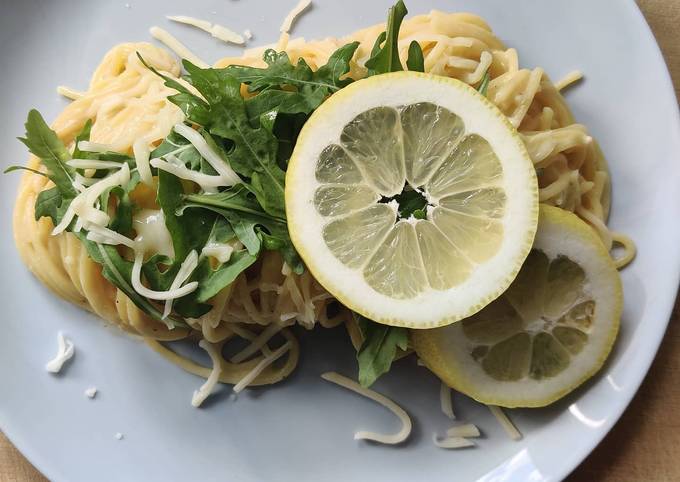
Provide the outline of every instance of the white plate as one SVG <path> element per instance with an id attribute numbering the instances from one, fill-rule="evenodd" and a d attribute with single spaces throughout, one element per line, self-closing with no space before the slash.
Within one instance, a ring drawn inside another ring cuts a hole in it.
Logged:
<path id="1" fill-rule="evenodd" d="M 459 395 L 453 399 L 460 418 L 479 424 L 485 435 L 476 449 L 452 452 L 436 449 L 431 442 L 432 432 L 449 426 L 439 409 L 437 380 L 412 360 L 403 361 L 375 387 L 400 403 L 415 417 L 415 430 L 409 442 L 398 449 L 353 441 L 352 434 L 357 429 L 395 430 L 396 420 L 375 404 L 318 379 L 326 369 L 354 375 L 353 353 L 342 328 L 305 334 L 300 367 L 288 381 L 272 388 L 249 390 L 232 402 L 226 385 L 199 410 L 190 407 L 191 394 L 201 381 L 160 358 L 137 341 L 102 326 L 99 320 L 51 295 L 20 263 L 12 243 L 10 219 L 18 175 L 1 176 L 2 316 L 0 343 L 0 426 L 23 453 L 52 480 L 159 480 L 319 481 L 328 480 L 554 480 L 564 477 L 585 457 L 618 419 L 645 375 L 664 332 L 674 300 L 680 269 L 680 128 L 676 101 L 662 57 L 644 20 L 632 1 L 512 1 L 410 0 L 411 13 L 423 13 L 434 7 L 449 11 L 468 10 L 483 15 L 507 44 L 518 49 L 523 66 L 542 66 L 555 79 L 578 67 L 588 78 L 566 94 L 576 116 L 601 143 L 612 169 L 614 192 L 611 226 L 631 235 L 640 250 L 636 261 L 622 273 L 625 289 L 623 327 L 611 359 L 596 379 L 550 409 L 513 411 L 511 415 L 526 438 L 511 443 L 485 408 Z M 165 14 L 189 14 L 252 30 L 258 43 L 275 41 L 280 21 L 295 0 L 129 1 L 31 0 L 4 7 L 0 22 L 3 73 L 0 82 L 3 165 L 25 162 L 26 151 L 13 137 L 23 134 L 22 124 L 30 107 L 37 107 L 50 120 L 66 105 L 53 90 L 58 83 L 85 89 L 91 72 L 106 51 L 117 42 L 147 40 L 150 25 L 167 25 Z M 314 8 L 298 21 L 293 32 L 308 38 L 342 34 L 382 20 L 392 0 L 316 0 Z M 56 350 L 56 330 L 64 330 L 76 343 L 77 355 L 62 377 L 47 375 L 43 366 Z M 239 52 L 187 27 L 171 26 L 173 32 L 208 60 Z M 101 390 L 93 401 L 82 392 L 92 384 Z M 123 441 L 114 439 L 116 431 L 124 434 Z"/>

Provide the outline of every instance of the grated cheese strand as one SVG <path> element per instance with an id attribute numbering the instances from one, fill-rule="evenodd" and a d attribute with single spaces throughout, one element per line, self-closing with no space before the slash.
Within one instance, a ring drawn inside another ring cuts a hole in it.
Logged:
<path id="1" fill-rule="evenodd" d="M 214 37 L 226 43 L 231 43 L 239 45 L 242 45 L 246 42 L 242 36 L 228 28 L 218 24 L 212 24 L 211 22 L 193 17 L 180 15 L 181 16 L 166 16 L 169 20 L 198 28 L 209 33 Z"/>
<path id="2" fill-rule="evenodd" d="M 219 377 L 222 371 L 221 356 L 215 348 L 216 345 L 210 343 L 203 339 L 199 342 L 199 346 L 207 352 L 211 359 L 213 366 L 209 376 L 201 387 L 193 393 L 191 404 L 195 407 L 199 407 L 212 392 L 215 386 L 219 382 Z"/>
<path id="3" fill-rule="evenodd" d="M 111 145 L 107 144 L 98 143 L 90 141 L 79 141 L 78 144 L 78 149 L 85 152 L 102 153 L 111 152 L 115 152 L 115 147 Z"/>
<path id="4" fill-rule="evenodd" d="M 218 24 L 214 24 L 209 32 L 213 37 L 218 39 L 226 43 L 231 43 L 239 45 L 244 45 L 245 41 L 244 37 L 241 35 L 224 26 Z"/>
<path id="5" fill-rule="evenodd" d="M 410 435 L 412 428 L 412 423 L 408 413 L 390 399 L 379 393 L 361 386 L 360 384 L 335 372 L 326 372 L 320 376 L 325 380 L 334 383 L 345 388 L 374 401 L 380 404 L 395 414 L 400 420 L 402 427 L 397 433 L 387 435 L 366 431 L 359 431 L 354 434 L 354 440 L 371 440 L 380 443 L 392 445 L 400 443 L 406 440 Z"/>
<path id="6" fill-rule="evenodd" d="M 291 344 L 288 340 L 286 343 L 269 355 L 264 357 L 260 362 L 233 387 L 233 393 L 239 393 L 255 380 L 260 373 L 268 366 L 275 362 L 279 358 L 291 349 Z"/>
<path id="7" fill-rule="evenodd" d="M 154 26 L 149 31 L 153 37 L 165 45 L 181 58 L 189 61 L 198 67 L 204 69 L 209 68 L 209 65 L 198 57 L 177 39 L 168 32 L 161 28 Z"/>
<path id="8" fill-rule="evenodd" d="M 113 245 L 123 245 L 135 250 L 138 248 L 138 244 L 134 241 L 108 228 L 87 222 L 82 226 L 89 231 L 86 237 L 88 240 L 102 244 Z"/>
<path id="9" fill-rule="evenodd" d="M 134 289 L 141 295 L 150 299 L 163 301 L 182 297 L 195 291 L 198 286 L 198 282 L 193 281 L 177 289 L 164 291 L 158 291 L 152 290 L 143 285 L 141 281 L 141 270 L 143 262 L 144 253 L 140 251 L 135 254 L 135 258 L 132 270 L 132 274 L 131 281 Z"/>
<path id="10" fill-rule="evenodd" d="M 166 18 L 174 22 L 180 23 L 196 27 L 203 30 L 209 32 L 211 27 L 212 27 L 212 23 L 208 21 L 199 19 L 194 17 L 180 15 L 178 16 L 166 16 Z"/>
<path id="11" fill-rule="evenodd" d="M 475 438 L 480 436 L 480 432 L 477 426 L 473 424 L 466 424 L 455 426 L 448 429 L 446 433 L 447 437 L 454 437 Z"/>
<path id="12" fill-rule="evenodd" d="M 283 34 L 286 34 L 291 30 L 293 23 L 301 13 L 311 5 L 311 0 L 300 0 L 297 4 L 287 15 L 283 21 L 279 31 Z"/>
<path id="13" fill-rule="evenodd" d="M 442 412 L 450 419 L 456 419 L 455 415 L 453 411 L 452 402 L 452 392 L 450 388 L 443 382 L 441 382 L 440 389 L 440 403 Z"/>
<path id="14" fill-rule="evenodd" d="M 52 235 L 58 234 L 64 231 L 71 223 L 76 215 L 80 218 L 82 218 L 81 223 L 85 221 L 101 226 L 106 226 L 110 219 L 107 213 L 94 208 L 93 205 L 97 202 L 100 195 L 108 189 L 115 186 L 127 184 L 130 180 L 130 170 L 127 163 L 123 163 L 118 171 L 100 180 L 84 190 L 74 198 L 65 213 L 60 223 L 52 229 Z"/>
<path id="15" fill-rule="evenodd" d="M 150 154 L 150 146 L 145 138 L 137 139 L 133 144 L 133 154 L 135 158 L 137 168 L 140 176 L 141 182 L 151 187 L 154 187 L 153 182 L 153 177 L 151 171 L 149 162 Z"/>
<path id="16" fill-rule="evenodd" d="M 66 86 L 58 86 L 56 90 L 58 94 L 71 100 L 76 100 L 84 96 L 84 93 L 68 87 Z"/>
<path id="17" fill-rule="evenodd" d="M 177 290 L 182 286 L 191 275 L 198 265 L 198 255 L 196 251 L 192 250 L 181 264 L 177 274 L 170 287 L 169 291 Z M 168 299 L 165 303 L 162 319 L 165 319 L 171 312 L 173 303 L 173 299 Z"/>
<path id="18" fill-rule="evenodd" d="M 234 185 L 241 182 L 240 177 L 234 172 L 226 161 L 220 157 L 218 153 L 214 151 L 200 133 L 194 129 L 184 124 L 179 123 L 174 126 L 174 130 L 192 144 L 201 155 L 224 179 L 228 186 Z"/>
<path id="19" fill-rule="evenodd" d="M 119 169 L 122 167 L 123 163 L 112 161 L 107 161 L 87 159 L 72 159 L 65 162 L 69 166 L 78 169 Z"/>
<path id="20" fill-rule="evenodd" d="M 270 324 L 247 346 L 242 350 L 234 355 L 230 360 L 231 363 L 240 363 L 259 350 L 274 336 L 283 328 L 281 326 L 274 324 Z"/>
<path id="21" fill-rule="evenodd" d="M 64 363 L 73 357 L 75 350 L 74 344 L 69 339 L 65 337 L 61 331 L 57 334 L 58 347 L 58 351 L 56 356 L 46 364 L 46 370 L 51 373 L 59 373 L 63 367 Z"/>
<path id="22" fill-rule="evenodd" d="M 457 449 L 462 448 L 473 447 L 477 445 L 472 441 L 462 437 L 454 437 L 438 438 L 435 433 L 433 436 L 433 442 L 437 447 L 445 449 Z"/>
<path id="23" fill-rule="evenodd" d="M 75 182 L 73 183 L 78 183 L 82 188 L 87 187 L 92 185 L 99 181 L 100 180 L 96 178 L 86 177 L 77 172 L 75 174 Z"/>
<path id="24" fill-rule="evenodd" d="M 209 175 L 188 169 L 180 160 L 173 155 L 167 155 L 167 161 L 160 158 L 151 159 L 150 165 L 156 168 L 170 173 L 182 179 L 193 181 L 206 191 L 213 188 L 220 187 L 228 185 L 222 176 L 216 175 Z"/>
<path id="25" fill-rule="evenodd" d="M 510 420 L 502 409 L 498 406 L 488 405 L 488 407 L 492 413 L 496 418 L 500 424 L 504 429 L 508 435 L 512 440 L 517 441 L 522 439 L 522 435 L 516 427 Z"/>
<path id="26" fill-rule="evenodd" d="M 88 387 L 84 392 L 85 396 L 86 396 L 91 399 L 95 397 L 98 391 L 96 387 Z"/>
<path id="27" fill-rule="evenodd" d="M 228 262 L 232 255 L 234 250 L 234 248 L 231 244 L 212 241 L 210 241 L 202 248 L 201 255 L 215 258 L 222 264 Z"/>

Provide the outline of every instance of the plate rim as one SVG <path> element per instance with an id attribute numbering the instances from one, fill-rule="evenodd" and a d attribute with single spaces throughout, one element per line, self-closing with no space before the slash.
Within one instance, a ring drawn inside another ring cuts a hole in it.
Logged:
<path id="1" fill-rule="evenodd" d="M 635 387 L 618 399 L 624 401 L 613 409 L 607 418 L 602 431 L 595 434 L 581 445 L 582 450 L 573 452 L 562 466 L 563 470 L 557 474 L 558 480 L 563 480 L 578 468 L 595 450 L 618 422 L 639 390 L 643 382 L 649 373 L 652 364 L 655 360 L 662 342 L 666 334 L 674 307 L 679 298 L 680 272 L 680 257 L 675 270 L 676 276 L 666 284 L 675 287 L 676 293 L 664 316 L 663 329 L 653 334 L 656 338 L 650 343 L 653 348 L 645 354 L 646 358 L 638 359 L 638 369 L 631 385 Z M 678 103 L 678 99 L 666 59 L 646 18 L 635 0 L 628 0 L 625 8 L 631 9 L 633 15 L 640 26 L 639 33 L 645 35 L 653 46 L 654 53 L 663 67 L 662 74 L 664 85 L 662 89 L 668 91 L 675 104 L 673 119 L 675 131 L 680 131 L 680 107 Z M 680 158 L 680 145 L 675 146 L 676 155 Z"/>
<path id="2" fill-rule="evenodd" d="M 561 460 L 565 461 L 560 466 L 544 476 L 546 478 L 562 480 L 578 468 L 610 432 L 629 406 L 649 372 L 650 368 L 658 353 L 661 344 L 666 334 L 674 307 L 679 298 L 678 286 L 680 282 L 680 254 L 675 267 L 675 277 L 667 282 L 666 286 L 675 288 L 675 295 L 664 311 L 663 321 L 658 322 L 663 328 L 651 334 L 648 344 L 651 349 L 640 356 L 636 363 L 637 369 L 630 379 L 631 389 L 616 399 L 621 402 L 612 407 L 601 431 L 593 434 L 582 444 L 580 449 L 572 452 Z M 622 10 L 628 9 L 631 20 L 637 22 L 637 30 L 647 43 L 651 41 L 651 51 L 656 57 L 656 62 L 660 61 L 660 75 L 663 85 L 659 85 L 659 90 L 664 91 L 675 101 L 672 117 L 673 128 L 680 133 L 680 108 L 675 89 L 665 57 L 647 20 L 635 0 L 628 0 L 628 2 L 619 4 Z M 4 413 L 0 410 L 0 429 L 11 445 L 42 475 L 50 480 L 67 480 L 59 465 L 54 462 L 47 453 L 41 453 L 28 437 L 22 436 L 17 424 L 9 423 Z M 680 137 L 669 138 L 669 152 L 673 152 L 680 159 Z"/>

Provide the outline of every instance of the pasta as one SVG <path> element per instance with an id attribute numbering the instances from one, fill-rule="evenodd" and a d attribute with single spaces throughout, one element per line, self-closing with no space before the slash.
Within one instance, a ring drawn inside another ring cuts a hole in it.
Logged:
<path id="1" fill-rule="evenodd" d="M 307 271 L 296 275 L 276 252 L 268 252 L 211 300 L 212 310 L 199 318 L 187 320 L 188 327 L 170 327 L 140 310 L 124 293 L 108 282 L 75 235 L 66 231 L 53 236 L 54 225 L 46 218 L 35 219 L 34 208 L 38 194 L 52 185 L 45 177 L 28 173 L 21 180 L 14 216 L 14 236 L 20 255 L 31 271 L 57 295 L 90 311 L 130 333 L 141 336 L 151 348 L 188 371 L 206 378 L 210 376 L 239 387 L 275 383 L 290 374 L 298 361 L 299 347 L 288 326 L 298 324 L 311 330 L 317 323 L 327 328 L 346 321 L 347 313 Z M 610 231 L 606 225 L 610 204 L 611 187 L 607 164 L 597 144 L 582 124 L 577 124 L 559 91 L 580 76 L 574 72 L 556 86 L 542 69 L 520 69 L 517 51 L 504 45 L 479 16 L 462 13 L 447 14 L 435 11 L 406 20 L 400 31 L 399 54 L 404 62 L 411 42 L 417 40 L 423 51 L 426 72 L 456 78 L 477 87 L 489 72 L 488 97 L 520 132 L 538 174 L 540 201 L 574 212 L 596 229 L 607 249 L 620 244 L 625 252 L 616 262 L 622 267 L 634 257 L 634 246 L 628 237 Z M 140 61 L 138 52 L 152 68 L 192 90 L 180 77 L 180 63 L 167 52 L 148 43 L 126 43 L 112 48 L 95 71 L 87 91 L 82 93 L 63 88 L 62 92 L 74 101 L 53 122 L 53 128 L 64 143 L 74 149 L 74 138 L 88 120 L 92 120 L 91 142 L 105 145 L 105 149 L 129 154 L 148 163 L 149 150 L 158 145 L 185 116 L 167 97 L 176 93 Z M 345 38 L 306 42 L 303 38 L 289 39 L 286 27 L 276 48 L 287 52 L 291 59 L 303 58 L 313 70 L 325 64 L 332 52 L 349 41 L 361 42 L 351 65 L 349 76 L 357 80 L 366 75 L 365 62 L 378 35 L 385 29 L 384 23 L 358 31 Z M 162 343 L 181 339 L 204 340 L 220 356 L 212 370 L 180 356 Z M 134 201 L 142 208 L 155 209 L 153 182 L 149 172 L 140 169 L 144 183 L 133 192 Z M 216 67 L 232 65 L 264 66 L 262 55 L 266 47 L 247 50 L 243 56 L 218 60 Z M 165 32 L 155 28 L 152 34 L 198 64 L 203 63 Z M 227 360 L 222 352 L 232 339 L 250 339 L 251 346 Z M 29 168 L 44 170 L 37 157 L 30 158 Z M 274 337 L 283 337 L 283 344 L 273 349 L 269 345 Z M 89 179 L 80 175 L 79 181 L 85 188 Z"/>

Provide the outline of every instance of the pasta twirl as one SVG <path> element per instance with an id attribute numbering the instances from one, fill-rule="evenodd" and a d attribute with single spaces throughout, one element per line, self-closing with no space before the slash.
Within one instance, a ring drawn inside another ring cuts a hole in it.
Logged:
<path id="1" fill-rule="evenodd" d="M 619 264 L 630 262 L 634 248 L 627 238 L 609 231 L 606 224 L 610 203 L 610 180 L 605 160 L 597 144 L 583 125 L 577 124 L 558 89 L 543 70 L 520 68 L 516 50 L 505 47 L 481 18 L 465 13 L 447 14 L 435 11 L 406 20 L 401 27 L 398 53 L 405 62 L 410 42 L 417 41 L 423 50 L 426 72 L 458 79 L 477 87 L 486 72 L 490 73 L 487 97 L 504 113 L 521 134 L 538 174 L 540 201 L 577 213 L 597 231 L 608 249 L 617 241 L 626 251 Z M 188 338 L 204 339 L 222 349 L 228 341 L 242 335 L 246 323 L 258 327 L 275 324 L 285 327 L 296 323 L 311 329 L 317 321 L 327 327 L 343 322 L 347 314 L 307 271 L 300 275 L 291 272 L 277 253 L 268 252 L 212 300 L 213 309 L 201 318 L 188 320 L 189 328 L 170 328 L 140 311 L 126 296 L 103 278 L 100 266 L 94 263 L 73 233 L 50 236 L 53 226 L 46 217 L 35 221 L 34 208 L 37 195 L 51 185 L 45 177 L 27 173 L 21 181 L 14 217 L 15 240 L 22 258 L 34 274 L 56 294 L 92 312 L 131 333 L 142 336 L 152 348 L 191 372 L 204 377 L 211 371 L 172 352 L 159 342 Z M 52 124 L 63 143 L 69 145 L 88 120 L 92 120 L 91 141 L 104 144 L 119 152 L 144 151 L 139 139 L 151 149 L 169 134 L 173 127 L 184 120 L 182 112 L 166 98 L 175 92 L 139 60 L 138 53 L 158 71 L 181 82 L 179 63 L 166 51 L 145 43 L 117 45 L 106 55 L 94 73 L 88 90 L 73 101 Z M 278 44 L 293 60 L 304 59 L 313 70 L 325 64 L 332 52 L 349 41 L 360 41 L 348 75 L 357 80 L 367 74 L 364 64 L 377 37 L 386 28 L 382 23 L 341 38 L 306 42 L 303 38 L 289 40 L 285 33 Z M 252 384 L 275 383 L 289 374 L 298 360 L 298 345 L 289 330 L 281 331 L 290 348 L 281 363 L 265 367 Z M 239 364 L 223 360 L 219 380 L 235 384 L 266 356 L 266 342 L 257 356 Z M 234 64 L 262 66 L 265 47 L 247 50 L 243 56 L 218 60 L 216 68 Z M 154 190 L 143 185 L 134 192 L 136 203 L 145 208 L 155 207 Z M 42 169 L 38 159 L 28 161 L 31 168 Z"/>

